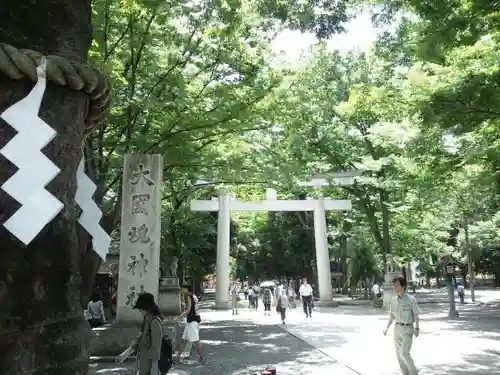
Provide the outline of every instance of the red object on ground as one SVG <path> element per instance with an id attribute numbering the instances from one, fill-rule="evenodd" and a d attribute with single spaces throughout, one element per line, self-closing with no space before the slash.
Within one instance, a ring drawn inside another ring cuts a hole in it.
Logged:
<path id="1" fill-rule="evenodd" d="M 261 375 L 271 375 L 273 374 L 269 371 L 265 370 Z"/>
<path id="2" fill-rule="evenodd" d="M 265 373 L 264 371 L 263 375 L 276 375 L 277 373 L 277 372 L 275 368 L 266 368 Z"/>

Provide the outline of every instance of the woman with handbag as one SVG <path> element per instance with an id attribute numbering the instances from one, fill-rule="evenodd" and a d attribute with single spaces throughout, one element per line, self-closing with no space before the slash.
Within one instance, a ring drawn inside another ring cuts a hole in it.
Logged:
<path id="1" fill-rule="evenodd" d="M 155 302 L 152 294 L 146 292 L 139 295 L 134 305 L 133 309 L 139 310 L 143 317 L 143 321 L 140 335 L 134 340 L 128 348 L 115 359 L 117 363 L 121 363 L 134 352 L 137 352 L 137 356 L 136 365 L 137 375 L 159 375 L 158 361 L 160 360 L 162 352 L 162 346 L 163 334 L 162 323 L 163 319 L 158 306 Z"/>

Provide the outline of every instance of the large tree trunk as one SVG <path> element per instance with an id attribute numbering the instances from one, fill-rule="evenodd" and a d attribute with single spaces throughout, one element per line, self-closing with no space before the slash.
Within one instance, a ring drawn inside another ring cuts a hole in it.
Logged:
<path id="1" fill-rule="evenodd" d="M 84 310 L 90 301 L 92 293 L 94 289 L 94 285 L 97 273 L 101 264 L 101 259 L 97 253 L 93 249 L 90 235 L 81 227 L 77 228 L 78 232 L 79 247 L 78 252 L 80 254 L 79 261 L 79 271 L 81 280 L 80 297 L 80 304 Z"/>
<path id="2" fill-rule="evenodd" d="M 80 300 L 80 286 L 77 224 L 74 207 L 74 199 L 76 187 L 76 171 L 80 159 L 88 97 L 83 93 L 53 85 L 48 85 L 39 115 L 58 132 L 57 137 L 43 152 L 60 167 L 61 172 L 47 188 L 64 204 L 64 209 L 39 235 L 27 248 L 4 229 L 0 227 L 0 315 L 1 323 L 0 344 L 0 374 L 5 375 L 22 374 L 45 375 L 79 375 L 88 373 L 88 341 L 90 334 L 88 324 L 84 321 Z M 44 54 L 53 54 L 82 62 L 86 60 L 92 37 L 90 0 L 3 0 L 0 4 L 0 41 L 21 48 L 33 49 Z M 0 74 L 0 112 L 27 95 L 34 85 L 29 80 L 13 81 Z M 4 223 L 17 209 L 20 205 L 0 190 L 0 223 Z M 0 183 L 5 182 L 17 169 L 0 155 Z M 0 126 L 0 147 L 4 146 L 15 134 L 12 128 L 1 121 Z"/>

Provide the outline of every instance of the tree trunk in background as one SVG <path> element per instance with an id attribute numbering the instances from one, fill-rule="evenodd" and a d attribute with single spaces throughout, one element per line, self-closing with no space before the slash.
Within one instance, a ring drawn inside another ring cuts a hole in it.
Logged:
<path id="1" fill-rule="evenodd" d="M 380 205 L 382 216 L 382 236 L 383 246 L 385 257 L 384 261 L 385 261 L 384 265 L 388 264 L 387 263 L 387 256 L 392 255 L 392 251 L 390 229 L 390 211 L 388 206 L 389 202 L 389 195 L 387 191 L 382 189 L 379 193 L 380 201 Z"/>
<path id="2" fill-rule="evenodd" d="M 494 274 L 495 286 L 500 287 L 500 271 L 498 272 L 494 272 Z"/>
<path id="3" fill-rule="evenodd" d="M 44 375 L 80 375 L 88 373 L 88 342 L 90 335 L 88 324 L 84 321 L 80 300 L 80 284 L 77 224 L 74 207 L 74 199 L 76 188 L 76 170 L 81 157 L 81 149 L 88 98 L 86 94 L 49 84 L 44 97 L 40 116 L 58 132 L 57 137 L 43 152 L 60 167 L 61 172 L 47 188 L 65 204 L 63 210 L 39 235 L 27 248 L 0 226 L 0 374 L 5 375 L 23 374 Z M 29 48 L 45 54 L 54 54 L 82 62 L 86 60 L 92 37 L 90 0 L 3 0 L 0 4 L 0 41 L 21 48 Z M 0 112 L 27 95 L 35 84 L 29 80 L 13 81 L 0 74 Z M 20 205 L 0 190 L 0 223 L 4 223 L 17 209 Z M 5 182 L 17 169 L 0 155 L 0 183 Z M 13 129 L 2 122 L 0 129 L 0 148 L 4 146 L 16 134 Z"/>
<path id="4" fill-rule="evenodd" d="M 449 301 L 449 308 L 448 317 L 451 318 L 457 318 L 459 315 L 456 309 L 456 306 L 454 293 L 453 282 L 453 278 L 447 275 L 446 280 L 446 284 L 448 293 Z"/>
<path id="5" fill-rule="evenodd" d="M 431 279 L 430 277 L 426 277 L 425 287 L 426 286 L 428 288 L 430 288 L 431 284 Z"/>
<path id="6" fill-rule="evenodd" d="M 79 257 L 79 271 L 81 279 L 80 300 L 80 304 L 83 309 L 86 309 L 91 298 L 94 287 L 96 276 L 102 261 L 98 254 L 93 250 L 91 238 L 81 225 L 77 229 L 78 233 L 79 247 L 78 251 Z"/>

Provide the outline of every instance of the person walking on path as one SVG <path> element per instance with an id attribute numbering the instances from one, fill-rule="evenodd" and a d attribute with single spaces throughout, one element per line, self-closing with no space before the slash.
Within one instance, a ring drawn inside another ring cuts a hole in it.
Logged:
<path id="1" fill-rule="evenodd" d="M 274 290 L 274 298 L 277 304 L 278 299 L 281 294 L 282 284 L 277 284 Z"/>
<path id="2" fill-rule="evenodd" d="M 134 352 L 137 352 L 137 359 L 136 366 L 138 375 L 159 375 L 158 362 L 161 356 L 161 349 L 163 337 L 162 320 L 158 305 L 155 303 L 153 294 L 147 293 L 141 293 L 138 297 L 136 302 L 133 308 L 139 310 L 144 316 L 140 336 L 121 354 L 116 358 L 116 362 L 121 363 Z"/>
<path id="3" fill-rule="evenodd" d="M 289 300 L 287 295 L 287 291 L 284 287 L 281 291 L 280 295 L 278 296 L 277 305 L 277 309 L 281 316 L 282 324 L 285 325 L 286 314 L 287 310 L 289 307 Z"/>
<path id="4" fill-rule="evenodd" d="M 251 308 L 249 309 L 254 308 L 254 299 L 255 293 L 253 289 L 254 288 L 249 287 L 248 290 L 248 307 Z"/>
<path id="5" fill-rule="evenodd" d="M 290 286 L 287 291 L 289 302 L 289 309 L 293 308 L 291 307 L 295 308 L 295 292 L 293 288 L 293 287 Z"/>
<path id="6" fill-rule="evenodd" d="M 378 308 L 382 307 L 381 300 L 381 298 L 382 296 L 380 287 L 377 282 L 375 282 L 372 288 L 373 300 L 373 306 L 374 308 Z"/>
<path id="7" fill-rule="evenodd" d="M 187 301 L 186 310 L 178 318 L 186 318 L 186 325 L 182 337 L 183 342 L 175 360 L 178 363 L 180 359 L 180 355 L 184 352 L 187 344 L 195 345 L 199 356 L 200 363 L 205 363 L 206 359 L 203 352 L 203 347 L 200 341 L 199 332 L 199 325 L 201 321 L 198 298 L 193 293 L 191 285 L 186 284 L 182 286 L 182 291 L 187 297 Z"/>
<path id="8" fill-rule="evenodd" d="M 458 284 L 457 287 L 457 293 L 459 297 L 461 305 L 465 303 L 465 289 L 463 285 L 462 284 Z"/>
<path id="9" fill-rule="evenodd" d="M 271 311 L 271 307 L 273 300 L 272 294 L 273 296 L 273 294 L 269 288 L 265 288 L 265 289 L 263 293 L 264 314 L 265 315 L 270 315 Z"/>
<path id="10" fill-rule="evenodd" d="M 239 295 L 239 291 L 238 291 L 236 283 L 234 283 L 231 290 L 232 310 L 232 314 L 234 315 L 238 315 L 238 303 L 240 298 Z"/>
<path id="11" fill-rule="evenodd" d="M 313 290 L 310 284 L 308 284 L 307 279 L 303 277 L 303 282 L 299 289 L 299 294 L 302 300 L 304 313 L 305 313 L 308 318 L 312 316 L 312 306 Z"/>
<path id="12" fill-rule="evenodd" d="M 255 294 L 255 300 L 254 298 L 255 304 L 254 303 L 255 310 L 258 310 L 258 306 L 260 293 L 261 289 L 255 282 L 252 288 Z"/>
<path id="13" fill-rule="evenodd" d="M 99 327 L 106 323 L 106 318 L 103 303 L 98 293 L 93 293 L 91 299 L 92 300 L 88 303 L 87 310 L 87 319 L 92 329 L 93 328 Z"/>
<path id="14" fill-rule="evenodd" d="M 417 375 L 418 373 L 410 353 L 413 340 L 413 336 L 418 337 L 419 333 L 419 311 L 417 302 L 415 298 L 406 292 L 406 280 L 402 277 L 398 277 L 393 280 L 393 284 L 396 295 L 390 300 L 390 317 L 386 328 L 383 332 L 385 336 L 391 324 L 395 321 L 394 336 L 394 343 L 398 362 L 404 375 Z"/>

